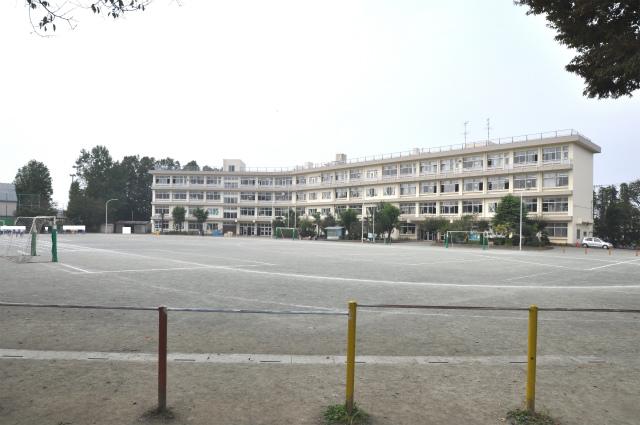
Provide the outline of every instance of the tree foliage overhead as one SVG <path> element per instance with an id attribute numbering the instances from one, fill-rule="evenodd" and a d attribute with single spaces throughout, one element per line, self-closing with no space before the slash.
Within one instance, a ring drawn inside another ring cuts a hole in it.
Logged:
<path id="1" fill-rule="evenodd" d="M 32 160 L 19 169 L 15 177 L 14 182 L 16 193 L 18 197 L 18 202 L 16 214 L 20 216 L 52 215 L 56 212 L 53 207 L 52 198 L 53 193 L 51 176 L 48 167 L 43 163 L 36 160 Z"/>
<path id="2" fill-rule="evenodd" d="M 632 92 L 640 88 L 640 2 L 636 0 L 613 1 L 612 0 L 516 0 L 515 4 L 529 7 L 527 14 L 545 15 L 550 27 L 557 31 L 556 40 L 562 44 L 577 51 L 577 55 L 566 66 L 567 71 L 580 75 L 585 81 L 584 95 L 593 98 L 617 98 L 621 96 L 631 96 Z"/>

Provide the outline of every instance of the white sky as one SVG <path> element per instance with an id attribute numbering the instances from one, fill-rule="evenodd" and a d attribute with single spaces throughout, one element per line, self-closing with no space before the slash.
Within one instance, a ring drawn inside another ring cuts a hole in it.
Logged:
<path id="1" fill-rule="evenodd" d="M 469 120 L 469 140 L 486 139 L 485 118 L 491 117 L 492 138 L 574 127 L 604 149 L 595 159 L 595 184 L 610 184 L 640 178 L 636 158 L 640 157 L 640 103 L 636 97 L 602 101 L 583 98 L 583 81 L 563 69 L 573 54 L 556 42 L 542 17 L 525 16 L 525 8 L 514 6 L 511 0 L 454 2 L 396 1 L 210 1 L 182 0 L 182 7 L 169 0 L 156 0 L 146 12 L 115 21 L 77 10 L 78 28 L 71 32 L 59 24 L 57 37 L 42 38 L 32 34 L 23 0 L 0 1 L 0 181 L 11 182 L 18 168 L 32 158 L 45 162 L 53 174 L 54 200 L 66 205 L 72 167 L 81 149 L 106 144 L 115 160 L 133 154 L 175 158 L 185 163 L 194 158 L 201 165 L 221 166 L 222 158 L 242 158 L 248 166 L 293 166 L 308 161 L 331 161 L 337 151 L 355 157 L 463 142 L 463 122 Z"/>

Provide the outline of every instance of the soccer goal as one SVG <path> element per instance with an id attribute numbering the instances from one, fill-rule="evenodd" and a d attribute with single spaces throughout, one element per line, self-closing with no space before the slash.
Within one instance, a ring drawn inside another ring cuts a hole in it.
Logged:
<path id="1" fill-rule="evenodd" d="M 447 231 L 445 237 L 445 246 L 447 247 L 455 245 L 481 245 L 485 250 L 487 245 L 488 240 L 487 236 L 487 232 L 473 231 Z"/>
<path id="2" fill-rule="evenodd" d="M 276 227 L 274 234 L 274 238 L 277 239 L 299 239 L 299 234 L 298 229 L 294 228 L 286 227 Z"/>
<path id="3" fill-rule="evenodd" d="M 57 225 L 55 216 L 37 216 L 35 217 L 17 217 L 13 226 L 0 226 L 0 256 L 19 262 L 57 262 Z"/>

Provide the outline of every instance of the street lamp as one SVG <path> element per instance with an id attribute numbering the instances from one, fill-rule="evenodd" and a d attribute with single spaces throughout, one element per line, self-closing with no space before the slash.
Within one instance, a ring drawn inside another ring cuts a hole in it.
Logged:
<path id="1" fill-rule="evenodd" d="M 112 201 L 116 201 L 119 199 L 114 198 L 113 199 L 109 199 L 105 204 L 105 234 L 107 233 L 108 221 L 108 203 Z M 114 230 L 115 232 L 115 229 Z"/>

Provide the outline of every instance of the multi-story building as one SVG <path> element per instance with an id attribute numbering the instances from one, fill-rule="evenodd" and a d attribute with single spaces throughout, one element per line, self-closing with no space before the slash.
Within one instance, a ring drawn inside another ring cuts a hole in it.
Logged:
<path id="1" fill-rule="evenodd" d="M 415 149 L 411 151 L 348 160 L 344 154 L 338 154 L 335 161 L 323 164 L 308 164 L 288 169 L 250 169 L 240 160 L 224 159 L 222 169 L 214 171 L 153 170 L 153 218 L 154 228 L 172 228 L 171 208 L 180 205 L 187 209 L 187 229 L 195 230 L 199 227 L 190 211 L 198 207 L 208 210 L 207 230 L 220 230 L 246 236 L 271 236 L 273 218 L 286 215 L 289 208 L 294 208 L 299 216 L 317 213 L 338 215 L 349 207 L 369 217 L 380 202 L 396 204 L 401 210 L 401 224 L 394 237 L 418 239 L 432 237 L 420 234 L 417 224 L 426 217 L 456 218 L 466 214 L 486 219 L 491 218 L 500 199 L 508 193 L 522 197 L 529 216 L 545 220 L 551 241 L 558 243 L 571 243 L 592 233 L 593 154 L 601 151 L 600 147 L 573 130 L 568 130 L 436 148 Z"/>

